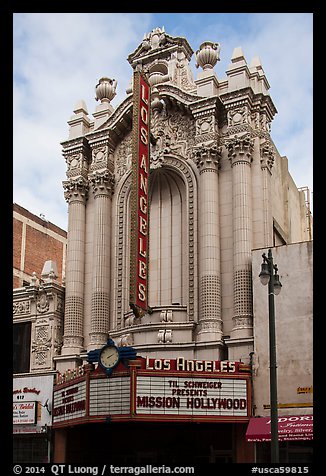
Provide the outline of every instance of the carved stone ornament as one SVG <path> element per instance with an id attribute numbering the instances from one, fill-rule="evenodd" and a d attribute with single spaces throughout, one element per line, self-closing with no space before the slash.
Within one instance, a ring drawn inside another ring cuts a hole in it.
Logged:
<path id="1" fill-rule="evenodd" d="M 118 185 L 121 178 L 125 173 L 131 169 L 132 157 L 132 140 L 130 134 L 124 138 L 117 147 L 115 153 L 115 161 L 114 159 L 115 167 L 115 180 Z"/>
<path id="2" fill-rule="evenodd" d="M 193 148 L 193 159 L 201 173 L 206 170 L 212 170 L 217 171 L 219 167 L 219 160 L 220 162 L 222 148 L 217 146 L 215 142 L 212 141 L 211 143 L 207 143 L 197 146 Z"/>
<path id="3" fill-rule="evenodd" d="M 134 342 L 133 341 L 133 334 L 131 333 L 126 333 L 128 334 L 124 334 L 120 337 L 116 339 L 116 343 L 119 347 L 128 346 L 132 346 Z"/>
<path id="4" fill-rule="evenodd" d="M 233 138 L 225 139 L 225 145 L 228 150 L 228 155 L 231 160 L 235 162 L 243 160 L 249 163 L 251 162 L 253 149 L 254 145 L 254 142 L 249 133 L 246 133 L 240 136 L 236 135 L 235 134 Z"/>
<path id="5" fill-rule="evenodd" d="M 156 143 L 151 148 L 151 169 L 152 169 L 162 166 L 164 162 L 164 155 L 170 154 L 182 156 L 185 159 L 188 155 L 189 148 L 194 145 L 195 131 L 195 123 L 191 117 L 187 115 L 182 115 L 177 110 L 170 113 L 164 108 L 161 114 L 159 114 L 156 130 Z"/>
<path id="6" fill-rule="evenodd" d="M 220 44 L 209 41 L 205 41 L 200 45 L 199 50 L 196 51 L 195 55 L 197 63 L 196 64 L 196 68 L 201 67 L 204 71 L 212 69 L 215 65 L 220 59 L 219 57 L 220 49 Z"/>
<path id="7" fill-rule="evenodd" d="M 46 325 L 36 326 L 35 329 L 35 338 L 32 343 L 31 350 L 34 355 L 34 364 L 37 366 L 46 366 L 51 347 L 50 325 Z"/>
<path id="8" fill-rule="evenodd" d="M 88 188 L 88 184 L 86 180 L 82 177 L 77 178 L 68 180 L 63 182 L 64 192 L 64 196 L 67 202 L 70 202 L 74 200 L 85 201 L 87 197 Z"/>
<path id="9" fill-rule="evenodd" d="M 19 315 L 26 314 L 30 314 L 31 310 L 30 307 L 30 301 L 28 300 L 24 300 L 26 301 L 14 302 L 13 305 L 13 315 Z"/>
<path id="10" fill-rule="evenodd" d="M 199 332 L 202 333 L 218 332 L 222 332 L 222 320 L 213 320 L 209 321 L 208 320 L 204 321 L 200 321 L 199 326 Z"/>
<path id="11" fill-rule="evenodd" d="M 47 312 L 49 309 L 49 302 L 48 300 L 45 292 L 42 292 L 37 300 L 36 307 L 37 307 L 37 311 L 41 313 Z"/>
<path id="12" fill-rule="evenodd" d="M 263 142 L 265 143 L 261 144 L 260 150 L 261 154 L 261 167 L 263 168 L 267 168 L 270 170 L 272 169 L 275 159 L 275 155 L 274 150 L 270 142 Z"/>
<path id="13" fill-rule="evenodd" d="M 117 82 L 115 79 L 111 79 L 107 77 L 102 77 L 99 81 L 95 88 L 96 93 L 96 97 L 94 98 L 98 101 L 99 99 L 103 104 L 104 102 L 108 103 L 114 98 L 116 94 L 116 90 Z"/>
<path id="14" fill-rule="evenodd" d="M 170 329 L 162 329 L 158 331 L 157 340 L 158 338 L 158 343 L 171 343 L 172 341 L 172 330 Z"/>
<path id="15" fill-rule="evenodd" d="M 79 176 L 87 177 L 88 165 L 88 150 L 86 144 L 81 139 L 77 140 L 69 141 L 67 143 L 63 143 L 64 146 L 63 153 L 67 166 L 66 175 L 68 179 Z"/>
<path id="16" fill-rule="evenodd" d="M 248 108 L 247 106 L 244 106 L 236 108 L 227 111 L 228 128 L 229 127 L 239 125 L 244 123 L 248 123 Z"/>
<path id="17" fill-rule="evenodd" d="M 144 38 L 142 44 L 143 48 L 147 51 L 152 49 L 153 50 L 157 49 L 164 45 L 165 44 L 167 40 L 165 31 L 164 30 L 164 26 L 162 29 L 158 27 L 154 29 L 151 32 L 146 35 L 144 35 Z"/>
<path id="18" fill-rule="evenodd" d="M 94 173 L 89 174 L 89 181 L 92 185 L 92 190 L 95 196 L 102 195 L 108 195 L 112 196 L 114 189 L 114 178 L 112 174 L 106 170 L 101 172 L 97 171 L 93 172 Z"/>

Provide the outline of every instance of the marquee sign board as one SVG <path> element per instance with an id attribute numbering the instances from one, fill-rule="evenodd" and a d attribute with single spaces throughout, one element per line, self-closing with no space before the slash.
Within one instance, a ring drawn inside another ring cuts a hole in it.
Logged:
<path id="1" fill-rule="evenodd" d="M 133 133 L 132 166 L 131 207 L 131 231 L 130 254 L 130 305 L 136 317 L 141 317 L 148 311 L 148 242 L 149 208 L 148 200 L 149 194 L 149 171 L 150 165 L 149 150 L 150 128 L 150 87 L 144 75 L 140 71 L 135 71 L 133 81 Z"/>
<path id="2" fill-rule="evenodd" d="M 81 382 L 67 386 L 59 390 L 54 392 L 53 405 L 53 423 L 57 423 L 59 422 L 81 418 L 85 416 L 86 408 L 86 381 L 81 381 Z"/>
<path id="3" fill-rule="evenodd" d="M 158 359 L 138 357 L 117 365 L 109 379 L 101 366 L 88 365 L 83 372 L 79 367 L 75 378 L 65 379 L 60 376 L 54 389 L 53 412 L 53 428 L 85 423 L 107 421 L 108 417 L 112 421 L 171 421 L 224 422 L 248 422 L 251 412 L 251 391 L 250 368 L 240 362 L 226 361 L 191 360 L 180 357 L 173 359 Z"/>
<path id="4" fill-rule="evenodd" d="M 138 376 L 137 383 L 136 410 L 137 414 L 158 414 L 186 416 L 203 416 L 211 418 L 217 416 L 230 416 L 234 417 L 239 416 L 246 417 L 248 413 L 247 388 L 247 383 L 245 379 L 237 380 L 229 378 L 203 378 L 189 377 L 185 378 L 175 377 L 174 378 L 143 376 Z"/>

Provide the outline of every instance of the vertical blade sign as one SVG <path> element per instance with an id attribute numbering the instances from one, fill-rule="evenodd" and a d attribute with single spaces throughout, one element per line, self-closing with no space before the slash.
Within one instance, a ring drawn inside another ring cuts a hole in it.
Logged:
<path id="1" fill-rule="evenodd" d="M 148 203 L 149 163 L 150 114 L 150 87 L 146 79 L 140 71 L 134 72 L 133 89 L 133 139 L 132 162 L 131 210 L 130 277 L 130 305 L 136 317 L 141 317 L 148 311 L 148 243 L 149 207 Z"/>

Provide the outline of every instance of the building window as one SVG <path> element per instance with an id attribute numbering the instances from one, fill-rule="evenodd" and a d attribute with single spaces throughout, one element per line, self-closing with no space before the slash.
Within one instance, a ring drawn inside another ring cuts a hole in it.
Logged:
<path id="1" fill-rule="evenodd" d="M 31 322 L 26 322 L 24 323 L 14 324 L 13 327 L 13 373 L 22 373 L 30 371 L 30 358 L 31 336 Z"/>

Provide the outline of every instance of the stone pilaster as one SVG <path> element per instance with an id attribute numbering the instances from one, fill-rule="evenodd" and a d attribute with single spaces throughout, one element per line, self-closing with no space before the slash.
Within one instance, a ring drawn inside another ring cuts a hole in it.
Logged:
<path id="1" fill-rule="evenodd" d="M 91 167 L 92 172 L 88 176 L 94 198 L 94 218 L 93 241 L 92 268 L 91 316 L 90 337 L 90 348 L 92 349 L 106 343 L 110 325 L 110 297 L 111 237 L 111 204 L 114 187 L 114 181 L 112 172 L 109 168 L 111 164 L 111 160 L 108 146 L 103 141 L 99 143 L 92 144 L 93 150 L 92 152 L 93 160 Z"/>
<path id="2" fill-rule="evenodd" d="M 65 320 L 64 323 L 64 335 L 62 351 L 62 355 L 68 355 L 79 354 L 83 347 L 83 331 L 84 309 L 84 264 L 85 242 L 85 209 L 88 186 L 87 180 L 80 176 L 63 182 L 65 192 L 64 195 L 69 204 L 68 215 L 68 240 L 66 270 Z"/>
<path id="3" fill-rule="evenodd" d="M 203 145 L 195 147 L 195 154 L 196 164 L 199 170 L 199 285 L 199 303 L 200 305 L 198 342 L 217 341 L 222 341 L 221 294 L 220 269 L 220 247 L 219 214 L 219 177 L 218 173 L 220 156 L 220 149 L 216 145 L 216 141 L 208 145 Z"/>
<path id="4" fill-rule="evenodd" d="M 263 216 L 264 238 L 264 246 L 269 247 L 273 247 L 273 223 L 271 207 L 272 200 L 271 191 L 271 181 L 272 169 L 274 161 L 274 152 L 270 142 L 268 141 L 264 141 L 260 148 L 261 165 L 262 173 L 263 187 L 262 191 L 263 209 Z"/>
<path id="5" fill-rule="evenodd" d="M 253 317 L 252 298 L 252 280 L 251 261 L 252 239 L 252 196 L 251 173 L 251 166 L 253 147 L 253 141 L 248 133 L 239 137 L 235 135 L 232 139 L 227 140 L 226 145 L 231 163 L 232 171 L 233 209 L 233 271 L 234 293 L 234 304 L 233 327 L 231 334 L 231 338 L 247 338 L 252 336 Z"/>

